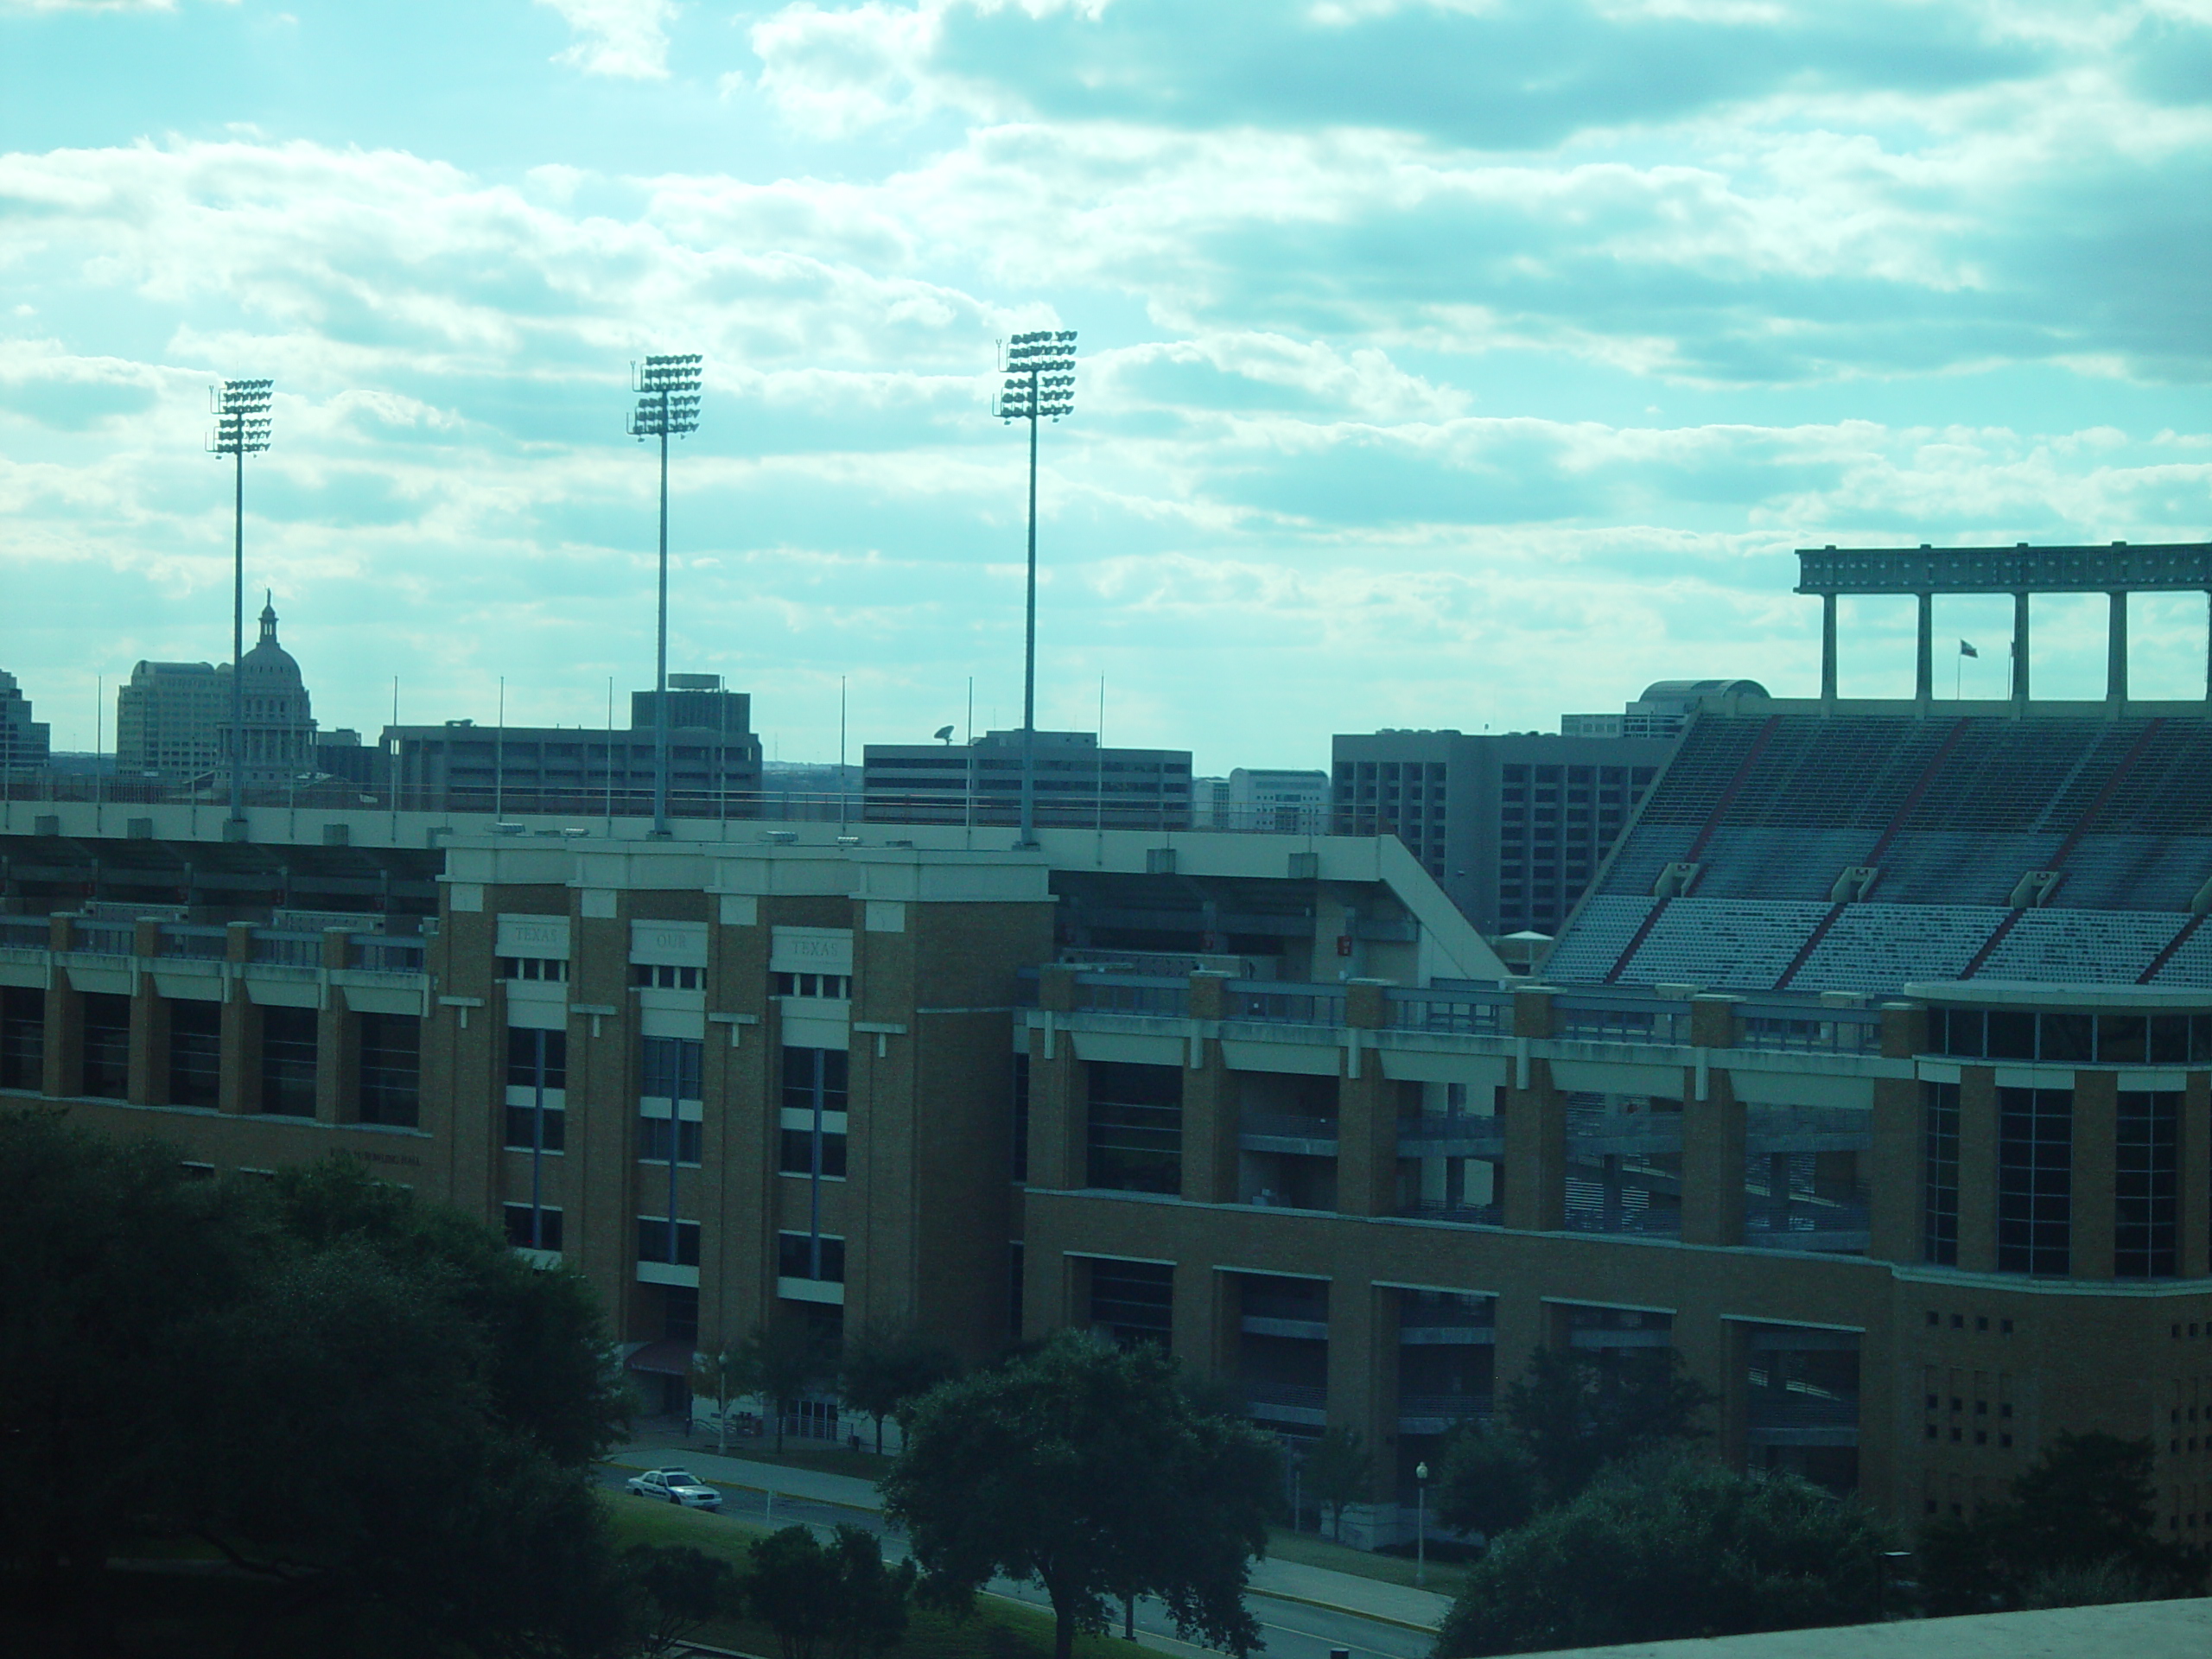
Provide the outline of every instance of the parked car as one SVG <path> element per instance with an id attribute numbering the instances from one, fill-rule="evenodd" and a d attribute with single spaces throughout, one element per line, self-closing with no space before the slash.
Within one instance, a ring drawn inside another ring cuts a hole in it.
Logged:
<path id="1" fill-rule="evenodd" d="M 634 1496 L 660 1499 L 685 1507 L 718 1510 L 722 1500 L 720 1492 L 685 1470 L 649 1470 L 626 1481 L 626 1489 Z"/>

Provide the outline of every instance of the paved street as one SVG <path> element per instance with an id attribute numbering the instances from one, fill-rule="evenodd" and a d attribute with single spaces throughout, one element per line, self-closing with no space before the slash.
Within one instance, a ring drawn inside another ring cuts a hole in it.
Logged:
<path id="1" fill-rule="evenodd" d="M 1267 1652 L 1281 1659 L 1325 1659 L 1333 1649 L 1346 1648 L 1361 1659 L 1426 1659 L 1446 1599 L 1404 1586 L 1298 1564 L 1269 1560 L 1258 1564 L 1248 1602 L 1262 1630 Z M 884 1523 L 870 1482 L 695 1451 L 639 1446 L 615 1452 L 602 1470 L 605 1484 L 618 1488 L 638 1469 L 685 1466 L 723 1491 L 725 1516 L 779 1526 L 801 1522 L 825 1529 L 840 1522 L 863 1524 L 883 1538 L 887 1558 L 904 1559 L 904 1537 Z M 1139 1645 L 1165 1653 L 1189 1655 L 1205 1650 L 1176 1637 L 1160 1605 L 1140 1601 L 1136 1615 Z M 1038 1586 L 1001 1580 L 990 1586 L 992 1592 L 1042 1607 L 1049 1605 Z"/>

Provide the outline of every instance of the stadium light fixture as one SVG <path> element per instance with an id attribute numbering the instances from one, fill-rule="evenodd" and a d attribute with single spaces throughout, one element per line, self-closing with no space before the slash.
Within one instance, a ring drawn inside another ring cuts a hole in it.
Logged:
<path id="1" fill-rule="evenodd" d="M 1029 332 L 1012 336 L 1005 353 L 1003 385 L 994 404 L 994 414 L 1006 422 L 1026 419 L 1029 424 L 1028 507 L 1020 847 L 1035 847 L 1035 786 L 1034 721 L 1037 565 L 1036 560 L 1038 429 L 1040 419 L 1058 420 L 1072 411 L 1075 382 L 1076 330 Z"/>
<path id="2" fill-rule="evenodd" d="M 216 423 L 206 448 L 213 455 L 234 457 L 234 530 L 233 648 L 232 696 L 231 809 L 229 835 L 243 840 L 245 823 L 244 776 L 245 765 L 242 672 L 243 641 L 243 462 L 246 454 L 265 452 L 270 445 L 272 379 L 229 379 L 210 391 Z"/>
<path id="3" fill-rule="evenodd" d="M 633 368 L 633 388 L 639 397 L 626 429 L 641 442 L 658 437 L 659 447 L 659 510 L 653 838 L 664 840 L 671 835 L 668 820 L 669 766 L 667 695 L 668 577 L 668 445 L 671 435 L 683 436 L 696 430 L 699 417 L 702 357 L 697 353 L 649 356 Z"/>

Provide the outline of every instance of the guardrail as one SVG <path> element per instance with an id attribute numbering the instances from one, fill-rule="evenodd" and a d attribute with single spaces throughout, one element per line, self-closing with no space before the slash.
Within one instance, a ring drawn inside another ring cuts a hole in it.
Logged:
<path id="1" fill-rule="evenodd" d="M 1856 1428 L 1859 1415 L 1858 1400 L 1763 1389 L 1751 1390 L 1747 1403 L 1747 1417 L 1750 1427 L 1770 1428 Z"/>
<path id="2" fill-rule="evenodd" d="M 1764 1049 L 1862 1054 L 1880 1051 L 1881 1018 L 1879 1010 L 1746 1003 L 1737 1007 L 1736 1043 L 1740 1046 Z"/>
<path id="3" fill-rule="evenodd" d="M 1690 1010 L 1688 1003 L 1660 1001 L 1649 998 L 1567 992 L 1553 998 L 1554 1034 L 1558 1038 L 1672 1046 L 1688 1044 L 1690 1034 Z"/>
<path id="4" fill-rule="evenodd" d="M 1334 1116 L 1290 1113 L 1246 1109 L 1240 1112 L 1236 1125 L 1240 1135 L 1276 1138 L 1335 1141 L 1339 1137 L 1339 1120 Z"/>
<path id="5" fill-rule="evenodd" d="M 251 960 L 256 963 L 315 969 L 321 964 L 322 939 L 320 934 L 289 932 L 256 929 L 252 936 Z"/>
<path id="6" fill-rule="evenodd" d="M 133 954 L 135 931 L 132 925 L 79 921 L 73 924 L 72 938 L 73 952 L 79 954 L 128 957 Z"/>
<path id="7" fill-rule="evenodd" d="M 1478 1035 L 1510 1035 L 1513 1027 L 1512 994 L 1510 990 L 1449 990 L 1392 988 L 1385 991 L 1389 1025 L 1395 1029 Z"/>
<path id="8" fill-rule="evenodd" d="M 1502 1207 L 1495 1203 L 1478 1205 L 1448 1201 L 1423 1201 L 1401 1206 L 1396 1212 L 1400 1217 L 1446 1222 L 1464 1225 L 1502 1226 Z"/>
<path id="9" fill-rule="evenodd" d="M 349 968 L 361 970 L 392 973 L 421 973 L 425 970 L 426 943 L 419 938 L 399 938 L 374 935 L 353 935 L 347 939 L 346 962 Z"/>
<path id="10" fill-rule="evenodd" d="M 221 927 L 197 926 L 163 924 L 160 931 L 161 954 L 165 957 L 204 960 L 221 960 L 227 953 L 226 930 Z"/>
<path id="11" fill-rule="evenodd" d="M 1440 1145 L 1465 1145 L 1473 1147 L 1503 1148 L 1504 1135 L 1503 1120 L 1494 1116 L 1461 1115 L 1427 1115 L 1398 1118 L 1397 1138 L 1402 1155 L 1417 1155 L 1408 1148 Z"/>
<path id="12" fill-rule="evenodd" d="M 1189 980 L 1160 976 L 1084 973 L 1074 979 L 1073 1003 L 1077 1010 L 1152 1015 L 1179 1018 L 1187 1016 L 1189 1007 Z"/>
<path id="13" fill-rule="evenodd" d="M 1285 987 L 1275 982 L 1236 981 L 1227 986 L 1227 1009 L 1230 1019 L 1309 1026 L 1339 1027 L 1344 1024 L 1345 993 L 1340 989 L 1318 986 Z"/>

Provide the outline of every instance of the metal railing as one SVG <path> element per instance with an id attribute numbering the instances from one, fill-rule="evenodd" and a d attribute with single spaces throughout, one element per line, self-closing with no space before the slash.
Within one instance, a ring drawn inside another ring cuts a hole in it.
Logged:
<path id="1" fill-rule="evenodd" d="M 1339 1135 L 1339 1121 L 1335 1116 L 1245 1109 L 1240 1112 L 1236 1124 L 1240 1135 L 1275 1138 L 1336 1141 Z"/>
<path id="2" fill-rule="evenodd" d="M 227 953 L 227 931 L 221 927 L 165 925 L 160 930 L 160 952 L 164 957 L 205 960 L 221 960 Z"/>
<path id="3" fill-rule="evenodd" d="M 1255 1408 L 1269 1407 L 1305 1410 L 1325 1410 L 1327 1403 L 1326 1387 L 1286 1383 L 1247 1382 L 1241 1384 L 1241 1392 L 1249 1406 Z"/>
<path id="4" fill-rule="evenodd" d="M 1740 1046 L 1764 1049 L 1860 1054 L 1878 1052 L 1881 1040 L 1881 1017 L 1879 1010 L 1746 1003 L 1737 1008 L 1736 1043 Z"/>
<path id="5" fill-rule="evenodd" d="M 1494 1413 L 1494 1401 L 1491 1395 L 1449 1394 L 1446 1395 L 1402 1393 L 1397 1401 L 1397 1414 L 1401 1417 L 1476 1422 L 1487 1421 Z"/>
<path id="6" fill-rule="evenodd" d="M 1451 990 L 1392 988 L 1385 991 L 1389 1025 L 1395 1029 L 1479 1035 L 1510 1035 L 1513 1028 L 1512 992 L 1505 990 Z"/>
<path id="7" fill-rule="evenodd" d="M 1856 1399 L 1770 1389 L 1751 1389 L 1748 1402 L 1747 1417 L 1750 1427 L 1770 1428 L 1856 1428 L 1859 1420 L 1859 1402 Z"/>
<path id="8" fill-rule="evenodd" d="M 1345 993 L 1338 988 L 1319 986 L 1285 987 L 1275 982 L 1236 981 L 1227 986 L 1227 1013 L 1230 1019 L 1340 1028 L 1344 1024 Z"/>
<path id="9" fill-rule="evenodd" d="M 256 929 L 252 936 L 251 962 L 303 968 L 316 968 L 321 964 L 322 939 L 321 935 Z"/>
<path id="10" fill-rule="evenodd" d="M 1401 1217 L 1445 1222 L 1465 1225 L 1502 1226 L 1502 1206 L 1496 1203 L 1474 1205 L 1449 1200 L 1432 1201 L 1424 1200 L 1401 1205 L 1396 1212 Z M 1424 1319 L 1423 1325 L 1447 1323 L 1441 1320 L 1432 1321 Z"/>
<path id="11" fill-rule="evenodd" d="M 16 916 L 0 915 L 0 947 L 43 950 L 48 948 L 51 937 L 50 919 L 44 916 Z"/>
<path id="12" fill-rule="evenodd" d="M 347 940 L 346 961 L 348 967 L 359 970 L 391 973 L 419 974 L 425 970 L 426 945 L 420 938 L 400 938 L 378 935 L 353 935 Z"/>
<path id="13" fill-rule="evenodd" d="M 1239 1308 L 1240 1317 L 1324 1325 L 1328 1321 L 1328 1306 L 1325 1299 L 1248 1293 L 1241 1300 Z"/>
<path id="14" fill-rule="evenodd" d="M 1598 994 L 1562 994 L 1553 998 L 1554 1034 L 1561 1039 L 1680 1046 L 1690 1039 L 1690 1010 L 1688 1003 L 1661 1001 L 1648 998 Z"/>
<path id="15" fill-rule="evenodd" d="M 1503 1119 L 1492 1116 L 1462 1114 L 1402 1116 L 1397 1120 L 1397 1136 L 1401 1156 L 1421 1155 L 1414 1148 L 1439 1147 L 1448 1145 L 1503 1149 L 1504 1136 Z"/>
<path id="16" fill-rule="evenodd" d="M 128 957 L 133 954 L 135 931 L 132 925 L 78 921 L 72 925 L 72 950 L 78 954 Z"/>
<path id="17" fill-rule="evenodd" d="M 1189 980 L 1149 976 L 1085 973 L 1075 978 L 1072 1001 L 1077 1010 L 1182 1018 L 1187 1016 L 1189 1007 Z"/>

